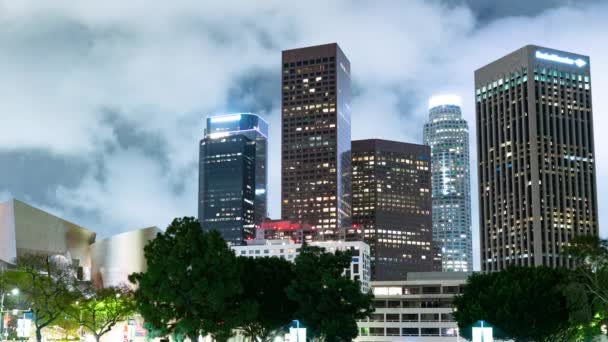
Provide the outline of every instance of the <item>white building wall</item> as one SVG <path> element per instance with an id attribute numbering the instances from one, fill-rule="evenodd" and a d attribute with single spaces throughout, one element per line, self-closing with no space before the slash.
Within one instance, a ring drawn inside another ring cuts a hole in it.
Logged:
<path id="1" fill-rule="evenodd" d="M 426 273 L 411 273 L 407 276 L 412 280 L 375 282 L 371 282 L 372 291 L 376 297 L 374 302 L 376 309 L 373 315 L 368 319 L 358 322 L 359 330 L 359 336 L 354 340 L 360 342 L 385 341 L 436 342 L 465 341 L 458 337 L 457 325 L 452 318 L 453 309 L 451 304 L 455 295 L 460 292 L 466 281 L 467 273 L 454 273 L 428 272 Z"/>

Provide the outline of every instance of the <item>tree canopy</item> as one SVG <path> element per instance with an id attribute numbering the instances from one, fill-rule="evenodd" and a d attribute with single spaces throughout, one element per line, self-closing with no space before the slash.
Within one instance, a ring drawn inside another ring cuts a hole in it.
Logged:
<path id="1" fill-rule="evenodd" d="M 69 260 L 65 260 L 62 256 L 53 256 L 30 254 L 17 258 L 17 270 L 6 272 L 7 282 L 20 290 L 20 296 L 30 304 L 33 315 L 33 321 L 36 331 L 36 338 L 38 342 L 42 341 L 41 331 L 55 322 L 75 299 L 76 295 L 73 290 L 77 285 L 76 273 Z"/>
<path id="2" fill-rule="evenodd" d="M 135 295 L 138 310 L 145 320 L 165 333 L 180 332 L 195 340 L 197 336 L 210 334 L 220 340 L 225 340 L 239 323 L 234 313 L 238 297 L 242 292 L 239 270 L 234 253 L 217 232 L 203 232 L 197 220 L 191 217 L 177 218 L 170 224 L 165 233 L 159 235 L 145 247 L 145 255 L 147 262 L 147 272 L 131 275 L 130 280 L 138 286 Z"/>
<path id="3" fill-rule="evenodd" d="M 310 336 L 328 341 L 350 341 L 358 335 L 357 320 L 366 317 L 373 312 L 372 303 L 373 296 L 369 293 L 361 293 L 360 281 L 354 281 L 344 275 L 345 269 L 350 268 L 351 254 L 347 251 L 338 251 L 334 254 L 327 253 L 318 247 L 312 247 L 304 244 L 295 260 L 294 271 L 296 276 L 287 289 L 288 298 L 297 303 L 297 307 L 294 319 L 298 319 L 307 330 Z"/>
<path id="4" fill-rule="evenodd" d="M 458 324 L 461 335 L 470 339 L 472 325 L 478 321 L 483 320 L 495 327 L 495 337 L 519 341 L 572 341 L 573 336 L 576 332 L 575 323 L 571 321 L 573 308 L 568 300 L 565 289 L 571 279 L 569 271 L 562 269 L 554 269 L 547 267 L 511 267 L 501 272 L 472 274 L 468 279 L 462 295 L 456 298 L 454 302 L 456 309 L 454 316 Z"/>
<path id="5" fill-rule="evenodd" d="M 69 317 L 91 333 L 96 341 L 111 330 L 117 323 L 125 321 L 135 313 L 135 304 L 132 293 L 127 286 L 98 289 L 88 284 L 79 290 L 77 300 L 72 303 L 74 304 L 67 307 L 65 311 Z"/>
<path id="6" fill-rule="evenodd" d="M 293 265 L 286 260 L 275 257 L 258 258 L 238 257 L 242 273 L 241 281 L 244 289 L 240 303 L 240 308 L 243 324 L 241 328 L 246 336 L 260 342 L 270 341 L 279 333 L 284 331 L 284 327 L 290 323 L 294 316 L 296 304 L 287 297 L 286 288 L 294 278 Z"/>

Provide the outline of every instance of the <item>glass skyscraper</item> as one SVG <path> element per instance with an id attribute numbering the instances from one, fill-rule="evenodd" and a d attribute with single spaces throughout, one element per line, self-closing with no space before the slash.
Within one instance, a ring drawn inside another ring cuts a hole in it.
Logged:
<path id="1" fill-rule="evenodd" d="M 248 113 L 238 113 L 207 118 L 207 127 L 200 146 L 199 181 L 199 220 L 204 230 L 218 230 L 230 244 L 239 245 L 255 236 L 255 225 L 263 221 L 266 216 L 267 206 L 267 146 L 268 124 L 259 115 Z"/>
<path id="2" fill-rule="evenodd" d="M 432 98 L 429 102 L 429 120 L 424 126 L 423 138 L 425 145 L 431 146 L 433 240 L 442 248 L 442 270 L 446 272 L 471 272 L 473 268 L 472 259 L 472 246 L 469 147 L 469 134 L 467 122 L 463 118 L 459 105 L 460 99 L 455 96 L 440 96 Z"/>

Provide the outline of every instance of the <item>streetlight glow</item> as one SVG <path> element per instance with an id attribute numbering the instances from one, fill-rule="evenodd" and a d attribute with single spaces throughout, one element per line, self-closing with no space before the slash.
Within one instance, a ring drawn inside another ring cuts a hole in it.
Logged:
<path id="1" fill-rule="evenodd" d="M 17 295 L 19 294 L 19 289 L 17 288 L 15 288 L 11 290 L 11 294 L 16 296 Z"/>

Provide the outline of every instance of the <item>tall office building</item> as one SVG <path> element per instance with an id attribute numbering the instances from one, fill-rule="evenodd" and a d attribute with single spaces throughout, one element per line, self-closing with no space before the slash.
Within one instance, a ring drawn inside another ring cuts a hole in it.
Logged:
<path id="1" fill-rule="evenodd" d="M 372 278 L 376 280 L 402 280 L 406 272 L 434 271 L 432 235 L 430 151 L 428 146 L 375 139 L 352 141 L 353 167 L 353 223 L 363 231 L 364 240 L 370 245 L 372 258 Z"/>
<path id="2" fill-rule="evenodd" d="M 569 258 L 562 254 L 564 248 L 577 235 L 598 235 L 598 227 L 594 142 L 589 57 L 543 47 L 528 45 L 475 71 L 480 218 L 481 261 L 482 271 L 499 271 L 510 265 L 572 266 Z"/>
<path id="3" fill-rule="evenodd" d="M 239 245 L 255 236 L 255 224 L 262 222 L 266 215 L 267 153 L 267 143 L 268 125 L 260 116 L 249 113 L 239 113 L 212 117 L 208 118 L 205 136 L 200 145 L 199 182 L 199 220 L 204 230 L 218 230 L 228 242 L 234 245 Z"/>
<path id="4" fill-rule="evenodd" d="M 336 43 L 283 51 L 282 57 L 282 216 L 284 220 L 310 224 L 316 229 L 320 240 L 344 239 L 346 229 L 351 227 L 351 170 L 350 83 L 350 62 Z"/>
<path id="5" fill-rule="evenodd" d="M 471 210 L 470 187 L 469 139 L 467 122 L 463 119 L 460 107 L 460 97 L 447 95 L 433 97 L 429 102 L 429 120 L 424 126 L 423 136 L 424 144 L 431 147 L 432 195 L 433 241 L 441 247 L 442 270 L 446 272 L 471 272 L 473 268 L 472 254 Z"/>

